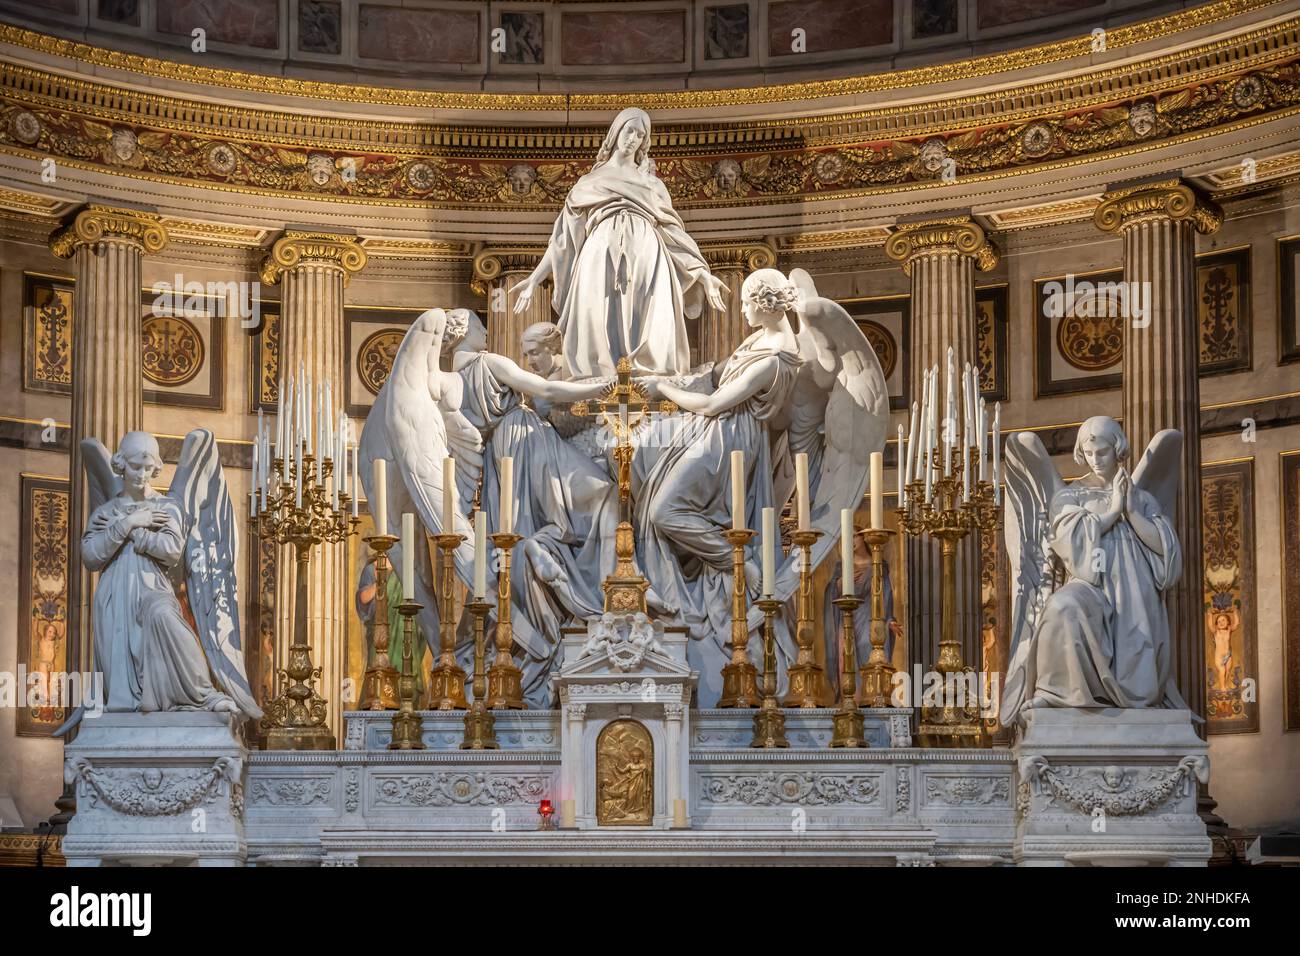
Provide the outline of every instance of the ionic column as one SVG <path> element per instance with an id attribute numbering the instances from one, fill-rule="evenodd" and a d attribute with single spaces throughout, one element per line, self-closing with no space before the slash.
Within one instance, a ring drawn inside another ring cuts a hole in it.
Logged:
<path id="1" fill-rule="evenodd" d="M 573 802 L 575 824 L 579 824 L 585 811 L 584 786 L 584 763 L 583 742 L 587 704 L 563 702 L 567 723 L 568 738 L 565 744 L 571 757 L 565 763 L 569 770 L 566 786 L 568 796 Z"/>
<path id="2" fill-rule="evenodd" d="M 488 316 L 487 327 L 489 351 L 504 355 L 525 367 L 520 341 L 523 330 L 536 322 L 554 322 L 557 318 L 552 311 L 550 282 L 546 283 L 536 291 L 528 308 L 518 315 L 514 311 L 513 288 L 526 279 L 539 263 L 544 249 L 532 247 L 489 247 L 480 251 L 473 260 L 473 279 L 470 286 L 475 293 L 486 297 Z"/>
<path id="3" fill-rule="evenodd" d="M 925 371 L 937 363 L 940 368 L 940 400 L 948 348 L 952 347 L 958 373 L 966 362 L 977 364 L 975 273 L 992 269 L 998 261 L 998 251 L 979 225 L 963 217 L 901 225 L 886 242 L 885 252 L 900 264 L 911 281 L 911 313 L 909 365 L 912 394 L 908 401 L 920 405 Z M 908 646 L 911 663 L 929 667 L 937 660 L 941 626 L 939 549 L 929 539 L 909 539 L 907 544 Z M 959 544 L 957 558 L 957 626 L 964 664 L 981 668 L 981 619 L 980 550 L 973 534 Z M 961 396 L 958 388 L 958 421 L 962 420 Z"/>
<path id="4" fill-rule="evenodd" d="M 300 369 L 310 378 L 314 389 L 327 379 L 333 383 L 333 395 L 340 398 L 346 394 L 344 375 L 344 289 L 351 275 L 363 269 L 367 256 L 354 235 L 287 230 L 272 245 L 261 265 L 260 278 L 266 284 L 282 284 L 279 359 L 282 381 L 293 375 L 296 389 L 301 386 Z M 343 680 L 346 674 L 346 617 L 351 606 L 346 567 L 346 543 L 319 545 L 311 557 L 308 590 L 308 639 L 314 665 L 322 668 L 322 681 L 317 691 L 327 700 L 328 726 L 342 740 Z M 293 601 L 277 601 L 276 646 L 276 671 L 287 665 L 294 627 Z M 294 595 L 297 581 L 293 546 L 280 548 L 276 587 L 281 595 Z"/>
<path id="5" fill-rule="evenodd" d="M 706 303 L 699 320 L 699 355 L 696 364 L 712 361 L 719 363 L 726 361 L 749 333 L 742 311 L 741 286 L 749 273 L 758 269 L 775 267 L 776 255 L 771 246 L 761 243 L 701 248 L 711 272 L 726 285 L 728 292 L 726 298 L 727 308 L 723 311 L 717 310 Z"/>
<path id="6" fill-rule="evenodd" d="M 74 260 L 76 278 L 72 348 L 73 386 L 70 451 L 70 524 L 74 542 L 78 541 L 89 514 L 80 444 L 84 437 L 98 438 L 113 453 L 125 432 L 143 428 L 141 269 L 143 254 L 162 251 L 169 238 L 156 213 L 89 203 L 49 237 L 50 249 L 56 257 Z M 90 611 L 95 577 L 81 567 L 80 548 L 70 547 L 68 658 L 69 668 L 87 672 L 94 669 Z"/>
<path id="7" fill-rule="evenodd" d="M 1199 335 L 1195 294 L 1195 233 L 1213 234 L 1223 221 L 1220 209 L 1184 183 L 1175 179 L 1107 192 L 1095 212 L 1094 221 L 1101 231 L 1121 234 L 1124 242 L 1124 276 L 1129 289 L 1130 315 L 1124 326 L 1122 365 L 1122 416 L 1132 455 L 1125 466 L 1133 471 L 1154 434 L 1163 429 L 1177 429 L 1183 433 L 1183 456 L 1175 523 L 1182 548 L 1182 577 L 1167 595 L 1177 687 L 1195 714 L 1205 714 L 1205 647 L 1203 633 L 1201 482 L 1199 398 Z M 1146 316 L 1135 306 L 1134 291 L 1146 306 Z"/>
<path id="8" fill-rule="evenodd" d="M 664 712 L 667 762 L 665 782 L 666 798 L 665 814 L 673 821 L 672 825 L 676 826 L 678 821 L 676 810 L 678 800 L 683 801 L 683 817 L 686 816 L 686 794 L 682 786 L 681 767 L 682 726 L 686 705 L 678 700 L 664 703 Z"/>

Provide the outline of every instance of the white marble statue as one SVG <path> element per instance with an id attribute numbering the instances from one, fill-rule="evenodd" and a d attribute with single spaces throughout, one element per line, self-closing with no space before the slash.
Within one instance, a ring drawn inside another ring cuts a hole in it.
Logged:
<path id="1" fill-rule="evenodd" d="M 620 112 L 610 127 L 592 167 L 571 189 L 542 259 L 527 279 L 515 287 L 517 313 L 526 310 L 538 286 L 549 277 L 554 281 L 552 301 L 564 339 L 564 354 L 569 374 L 576 379 L 614 374 L 618 360 L 627 355 L 636 371 L 676 374 L 689 372 L 689 351 L 685 319 L 698 317 L 705 302 L 722 311 L 725 286 L 712 275 L 697 245 L 685 230 L 663 182 L 654 174 L 648 154 L 651 126 L 649 116 L 641 109 L 629 108 Z"/>
<path id="2" fill-rule="evenodd" d="M 722 533 L 731 525 L 728 461 L 731 450 L 745 451 L 746 527 L 760 528 L 763 507 L 783 507 L 793 491 L 792 454 L 805 450 L 816 470 L 812 514 L 813 526 L 825 533 L 813 553 L 816 565 L 836 541 L 840 508 L 856 506 L 864 494 L 870 451 L 882 449 L 888 417 L 887 392 L 877 358 L 856 324 L 837 304 L 819 297 L 806 273 L 793 281 L 772 268 L 752 272 L 742 287 L 743 312 L 754 331 L 719 369 L 716 388 L 703 394 L 652 376 L 641 379 L 648 392 L 676 402 L 687 414 L 664 417 L 641 442 L 633 466 L 635 520 L 643 571 L 667 604 L 677 607 L 691 632 L 690 661 L 700 672 L 700 706 L 711 706 L 721 692 L 721 670 L 729 656 L 732 573 L 731 547 Z M 745 566 L 750 599 L 759 597 L 758 539 L 751 545 Z M 793 556 L 778 574 L 776 597 L 788 600 L 798 580 Z M 782 639 L 785 656 L 794 657 L 793 642 Z M 789 313 L 800 317 L 799 335 L 791 327 Z M 761 612 L 749 622 L 757 628 Z"/>
<path id="3" fill-rule="evenodd" d="M 1011 656 L 1001 707 L 1002 722 L 1011 726 L 1030 707 L 1102 708 L 1186 707 L 1173 682 L 1169 621 L 1162 596 L 1181 576 L 1181 547 L 1169 516 L 1173 514 L 1181 465 L 1182 435 L 1169 429 L 1156 434 L 1131 476 L 1123 464 L 1129 457 L 1128 440 L 1114 419 L 1098 416 L 1086 420 L 1079 430 L 1073 456 L 1090 474 L 1068 484 L 1061 480 L 1039 438 L 1028 431 L 1009 436 L 1006 451 L 1007 512 L 1006 537 L 1012 569 L 1014 607 Z"/>
<path id="4" fill-rule="evenodd" d="M 163 464 L 155 437 L 143 431 L 129 432 L 112 458 L 96 438 L 81 442 L 92 511 L 80 545 L 84 567 L 99 574 L 92 611 L 95 666 L 104 675 L 105 709 L 111 712 L 200 710 L 238 712 L 255 719 L 261 717 L 245 673 L 240 636 L 236 575 L 239 535 L 214 436 L 203 428 L 187 435 L 168 494 L 160 494 L 151 487 Z M 198 630 L 187 621 L 181 591 Z M 79 710 L 64 728 L 81 719 Z"/>

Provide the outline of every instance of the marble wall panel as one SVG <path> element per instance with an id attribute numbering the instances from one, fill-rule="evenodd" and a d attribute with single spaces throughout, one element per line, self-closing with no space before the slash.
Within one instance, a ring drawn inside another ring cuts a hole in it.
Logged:
<path id="1" fill-rule="evenodd" d="M 279 45 L 281 4 L 258 0 L 167 0 L 156 5 L 156 28 L 161 33 L 191 37 L 193 29 L 200 28 L 205 31 L 208 42 L 218 42 L 273 50 Z"/>
<path id="2" fill-rule="evenodd" d="M 978 0 L 978 25 L 980 29 L 1003 26 L 1104 5 L 1105 0 Z"/>
<path id="3" fill-rule="evenodd" d="M 650 64 L 678 64 L 686 61 L 685 15 L 683 11 L 661 10 L 657 11 L 636 11 L 564 12 L 561 21 L 561 60 L 564 65 L 591 66 L 608 66 Z"/>
<path id="4" fill-rule="evenodd" d="M 417 63 L 474 64 L 480 61 L 480 18 L 476 10 L 402 8 L 369 4 L 362 4 L 359 10 L 357 46 L 359 57 Z"/>
<path id="5" fill-rule="evenodd" d="M 768 5 L 768 51 L 771 56 L 786 56 L 799 51 L 792 49 L 793 31 L 799 29 L 805 31 L 807 53 L 821 53 L 875 46 L 893 41 L 893 0 L 786 0 Z"/>

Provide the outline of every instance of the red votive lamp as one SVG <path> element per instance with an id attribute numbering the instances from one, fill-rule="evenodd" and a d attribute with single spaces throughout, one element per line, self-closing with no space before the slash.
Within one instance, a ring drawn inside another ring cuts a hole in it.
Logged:
<path id="1" fill-rule="evenodd" d="M 552 818 L 555 812 L 551 799 L 541 799 L 538 809 L 538 813 L 541 820 L 541 829 L 547 830 L 553 828 Z"/>

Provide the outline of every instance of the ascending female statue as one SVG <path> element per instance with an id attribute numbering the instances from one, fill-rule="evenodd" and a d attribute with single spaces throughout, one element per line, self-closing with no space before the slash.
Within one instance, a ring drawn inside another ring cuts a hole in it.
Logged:
<path id="1" fill-rule="evenodd" d="M 710 271 L 696 243 L 688 236 L 662 181 L 653 173 L 648 155 L 651 125 L 646 112 L 632 107 L 621 112 L 608 130 L 592 169 L 574 185 L 554 226 L 548 248 L 533 273 L 517 287 L 516 313 L 526 310 L 538 286 L 549 276 L 555 282 L 552 301 L 564 339 L 564 354 L 570 376 L 575 379 L 613 375 L 619 359 L 627 355 L 635 372 L 681 374 L 690 369 L 685 317 L 697 318 L 705 302 L 722 311 L 725 287 Z"/>

